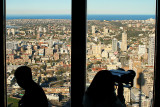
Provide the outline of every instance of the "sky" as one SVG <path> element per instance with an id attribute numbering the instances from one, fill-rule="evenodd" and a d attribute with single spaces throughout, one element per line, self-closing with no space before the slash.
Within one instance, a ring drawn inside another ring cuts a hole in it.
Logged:
<path id="1" fill-rule="evenodd" d="M 156 2 L 156 0 L 87 0 L 87 13 L 90 14 L 138 14 L 153 15 L 155 14 Z M 71 0 L 6 0 L 6 9 L 7 15 L 17 15 L 36 14 L 71 14 L 71 9 L 72 3 L 71 5 Z"/>

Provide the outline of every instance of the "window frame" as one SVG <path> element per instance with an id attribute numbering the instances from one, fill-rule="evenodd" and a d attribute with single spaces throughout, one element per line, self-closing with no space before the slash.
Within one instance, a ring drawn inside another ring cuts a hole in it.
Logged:
<path id="1" fill-rule="evenodd" d="M 159 15 L 158 13 L 159 9 L 158 0 L 156 0 L 156 17 L 155 32 L 155 36 L 156 34 L 155 39 L 155 54 L 154 69 L 154 79 L 153 94 L 153 102 L 152 106 L 154 107 L 158 107 L 160 104 L 159 105 L 160 99 L 160 89 L 159 91 L 160 87 L 160 83 L 159 85 L 160 81 L 159 83 L 160 79 L 160 72 L 157 71 L 160 71 L 160 67 L 158 61 L 159 63 L 160 55 L 159 57 L 160 53 L 160 42 L 157 41 L 160 41 L 160 36 L 157 35 L 160 35 L 160 30 Z"/>
<path id="2" fill-rule="evenodd" d="M 72 37 L 71 42 L 72 43 L 71 47 L 72 51 L 71 58 L 71 84 L 71 106 L 82 107 L 82 103 L 83 97 L 85 91 L 86 83 L 86 45 L 87 19 L 87 0 L 75 1 L 72 0 L 72 23 L 71 27 L 72 31 L 71 33 Z M 5 107 L 7 107 L 7 94 L 6 75 L 6 56 L 5 58 L 6 52 L 5 53 L 6 45 L 5 47 L 6 40 L 5 36 L 6 32 L 6 0 L 2 0 L 1 2 L 1 6 L 3 11 L 1 14 L 2 18 L 0 18 L 1 24 L 1 33 L 0 40 L 0 66 L 2 68 L 0 74 L 0 99 L 0 106 Z M 160 24 L 158 23 L 159 21 L 159 16 L 158 12 L 159 8 L 158 4 L 158 0 L 156 0 L 156 18 L 155 33 L 156 37 L 155 42 L 155 53 L 154 80 L 153 103 L 153 107 L 157 107 L 159 105 L 160 99 L 160 83 L 159 85 L 160 77 L 160 67 L 158 64 L 158 62 L 160 58 L 159 53 L 160 55 L 160 41 L 160 36 L 159 37 L 156 35 L 160 35 L 160 30 L 159 28 Z M 77 31 L 78 28 L 78 33 Z"/>
<path id="3" fill-rule="evenodd" d="M 87 22 L 87 0 L 79 0 L 81 1 L 72 0 L 72 31 L 71 31 L 72 33 L 71 38 L 72 36 L 71 43 L 71 52 L 72 50 L 71 57 L 71 106 L 74 107 L 82 107 L 83 96 L 85 92 L 86 82 L 86 40 Z"/>
<path id="4" fill-rule="evenodd" d="M 6 78 L 6 62 L 5 64 L 6 60 L 5 62 L 6 58 L 5 56 L 6 54 L 6 50 L 5 52 L 6 46 L 5 44 L 6 42 L 5 36 L 6 32 L 6 2 L 7 1 L 3 0 L 1 2 L 2 11 L 3 11 L 1 14 L 1 19 L 0 17 L 1 25 L 1 29 L 0 34 L 1 32 L 0 41 L 0 68 L 2 68 L 0 74 L 0 85 L 1 83 L 0 88 L 0 100 L 1 98 L 0 102 L 0 106 L 5 107 L 7 107 L 7 93 Z"/>

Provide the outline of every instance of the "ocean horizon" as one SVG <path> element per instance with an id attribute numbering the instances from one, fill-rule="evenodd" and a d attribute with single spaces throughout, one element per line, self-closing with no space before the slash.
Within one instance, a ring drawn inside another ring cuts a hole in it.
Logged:
<path id="1" fill-rule="evenodd" d="M 155 19 L 155 15 L 118 15 L 114 14 L 116 15 L 102 14 L 89 14 L 88 16 L 87 14 L 87 19 L 90 20 L 109 20 L 107 21 L 116 20 L 144 20 L 151 19 L 149 18 Z M 6 15 L 6 19 L 8 20 L 17 19 L 66 19 L 71 20 L 71 15 Z"/>

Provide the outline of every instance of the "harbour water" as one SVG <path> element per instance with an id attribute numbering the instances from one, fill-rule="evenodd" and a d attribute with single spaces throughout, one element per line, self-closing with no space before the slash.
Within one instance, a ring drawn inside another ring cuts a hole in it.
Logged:
<path id="1" fill-rule="evenodd" d="M 109 20 L 107 21 L 116 20 L 144 20 L 151 19 L 149 18 L 155 19 L 155 15 L 87 15 L 87 19 L 90 20 Z M 71 15 L 7 15 L 6 18 L 7 20 L 16 19 L 66 19 L 71 20 Z"/>

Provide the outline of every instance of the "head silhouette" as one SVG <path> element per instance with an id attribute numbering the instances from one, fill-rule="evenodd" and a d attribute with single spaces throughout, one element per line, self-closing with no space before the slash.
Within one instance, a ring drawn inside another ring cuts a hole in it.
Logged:
<path id="1" fill-rule="evenodd" d="M 99 71 L 95 76 L 93 80 L 87 90 L 87 94 L 88 94 L 94 97 L 95 98 L 102 98 L 110 95 L 110 93 L 114 92 L 114 82 L 113 77 L 110 71 L 106 70 L 101 70 L 103 71 Z"/>
<path id="2" fill-rule="evenodd" d="M 17 68 L 14 75 L 15 75 L 15 77 L 19 86 L 25 89 L 29 88 L 30 84 L 33 82 L 32 77 L 32 75 L 31 68 L 30 68 L 27 66 L 21 66 Z"/>

